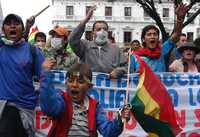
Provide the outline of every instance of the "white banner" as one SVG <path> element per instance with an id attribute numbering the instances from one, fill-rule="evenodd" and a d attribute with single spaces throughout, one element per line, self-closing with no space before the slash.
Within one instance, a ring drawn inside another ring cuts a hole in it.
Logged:
<path id="1" fill-rule="evenodd" d="M 199 109 L 200 103 L 200 73 L 159 73 L 158 75 L 165 85 L 172 99 L 176 112 L 177 119 L 181 126 L 183 130 L 177 137 L 200 137 L 200 107 Z M 126 89 L 127 85 L 126 76 L 116 80 L 112 80 L 108 79 L 108 75 L 103 73 L 93 73 L 93 82 L 94 86 L 89 93 L 92 97 L 98 100 L 107 112 L 108 119 L 112 119 L 115 115 L 115 113 L 121 105 L 123 105 L 125 101 Z M 37 131 L 36 136 L 39 137 L 44 137 L 46 136 L 51 125 L 51 121 L 40 111 L 39 105 L 36 109 L 36 118 L 35 122 Z M 147 137 L 147 135 L 133 117 L 132 117 L 130 121 L 126 124 L 126 128 L 121 136 L 126 137 Z M 136 92 L 135 90 L 138 82 L 138 74 L 134 74 L 130 76 L 129 89 L 129 101 L 133 98 Z M 65 72 L 61 72 L 55 71 L 54 74 L 54 82 L 56 83 L 56 87 L 61 88 L 65 90 L 64 81 Z"/>

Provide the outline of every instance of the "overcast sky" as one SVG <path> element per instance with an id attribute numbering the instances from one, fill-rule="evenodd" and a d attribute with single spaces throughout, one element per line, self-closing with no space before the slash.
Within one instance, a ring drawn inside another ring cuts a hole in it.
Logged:
<path id="1" fill-rule="evenodd" d="M 25 20 L 31 16 L 36 14 L 41 10 L 48 5 L 51 5 L 51 0 L 0 0 L 3 12 L 3 16 L 5 17 L 6 15 L 10 13 L 14 13 L 20 15 L 23 19 L 23 20 L 25 24 Z M 46 33 L 52 28 L 51 21 L 52 16 L 53 11 L 52 13 L 53 8 L 51 7 L 50 7 L 36 18 L 35 25 L 37 25 L 40 31 L 42 31 Z"/>

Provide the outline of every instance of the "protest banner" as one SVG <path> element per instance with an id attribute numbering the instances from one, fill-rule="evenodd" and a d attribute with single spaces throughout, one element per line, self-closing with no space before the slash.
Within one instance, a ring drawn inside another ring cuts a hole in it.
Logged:
<path id="1" fill-rule="evenodd" d="M 200 136 L 200 107 L 199 109 L 200 103 L 200 73 L 158 73 L 158 75 L 166 87 L 172 99 L 172 101 L 176 111 L 176 116 L 178 121 L 180 125 L 183 130 L 177 137 L 196 137 Z M 93 73 L 93 80 L 94 88 L 89 92 L 90 96 L 91 96 L 99 101 L 106 111 L 109 119 L 112 119 L 116 114 L 116 112 L 121 105 L 124 105 L 126 93 L 126 84 L 127 86 L 126 76 L 119 79 L 113 80 L 108 79 L 108 74 L 100 73 Z M 51 125 L 51 120 L 47 118 L 38 106 L 36 109 L 36 118 L 35 122 L 37 131 L 36 136 L 39 137 L 44 137 L 46 136 Z M 125 125 L 126 129 L 122 134 L 121 137 L 146 137 L 148 136 L 140 126 L 137 122 L 133 116 L 132 116 L 131 120 Z M 129 91 L 128 100 L 135 96 L 136 91 L 136 87 L 138 83 L 138 74 L 131 74 L 129 80 Z M 56 83 L 56 87 L 61 88 L 64 90 L 66 89 L 64 84 L 65 80 L 64 77 L 66 72 L 62 71 L 54 71 L 54 82 Z"/>

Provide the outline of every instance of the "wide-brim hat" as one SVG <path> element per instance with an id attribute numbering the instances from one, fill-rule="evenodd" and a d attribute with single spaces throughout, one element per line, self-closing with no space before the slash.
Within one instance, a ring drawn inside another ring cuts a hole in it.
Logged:
<path id="1" fill-rule="evenodd" d="M 18 22 L 22 25 L 24 31 L 24 24 L 22 18 L 18 15 L 12 13 L 10 14 L 9 14 L 4 18 L 2 27 L 8 22 L 13 19 L 14 20 Z"/>
<path id="2" fill-rule="evenodd" d="M 178 48 L 178 51 L 181 53 L 185 50 L 189 49 L 195 51 L 196 54 L 200 52 L 200 49 L 193 44 L 195 43 L 189 42 L 186 43 L 182 45 L 182 46 Z"/>
<path id="3" fill-rule="evenodd" d="M 53 35 L 55 33 L 61 36 L 63 36 L 67 37 L 69 33 L 68 32 L 67 28 L 57 25 L 58 26 L 56 26 L 51 30 L 49 32 L 50 35 Z"/>

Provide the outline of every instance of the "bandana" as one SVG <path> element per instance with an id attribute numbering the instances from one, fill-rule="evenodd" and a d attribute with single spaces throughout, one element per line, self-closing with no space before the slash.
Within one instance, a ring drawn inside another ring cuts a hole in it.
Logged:
<path id="1" fill-rule="evenodd" d="M 158 59 L 160 57 L 161 53 L 161 47 L 159 44 L 152 50 L 148 48 L 141 48 L 133 52 L 133 54 L 135 54 L 139 56 L 143 56 L 153 59 Z"/>

